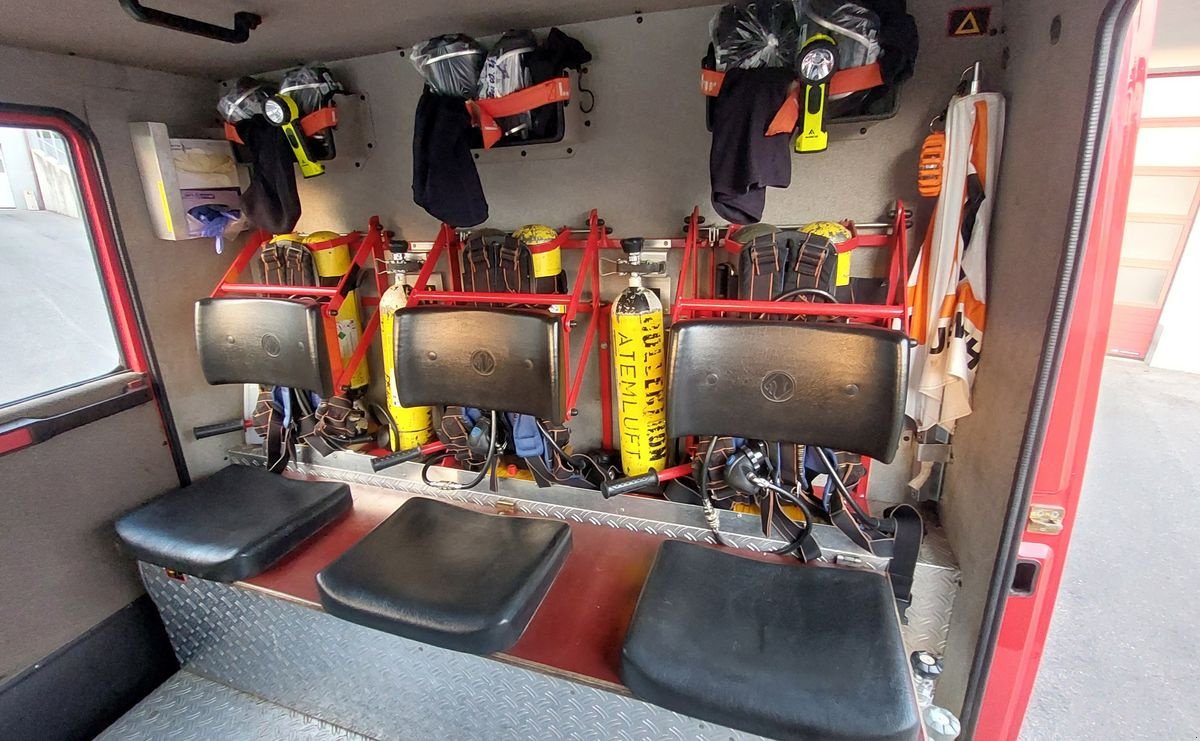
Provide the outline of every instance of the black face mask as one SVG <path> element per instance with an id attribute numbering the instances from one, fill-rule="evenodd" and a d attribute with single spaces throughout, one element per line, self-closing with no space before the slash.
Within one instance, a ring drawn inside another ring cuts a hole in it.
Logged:
<path id="1" fill-rule="evenodd" d="M 484 222 L 488 217 L 488 207 L 470 147 L 471 118 L 461 98 L 441 95 L 426 87 L 417 105 L 414 124 L 413 161 L 413 192 L 414 202 L 440 221 L 458 227 L 470 227 Z"/>
<path id="2" fill-rule="evenodd" d="M 282 129 L 273 125 L 262 116 L 258 115 L 236 124 L 238 133 L 252 157 L 252 172 L 250 185 L 242 195 L 243 208 L 248 221 L 254 226 L 274 234 L 283 234 L 293 231 L 301 215 L 301 207 L 297 189 L 293 154 Z"/>

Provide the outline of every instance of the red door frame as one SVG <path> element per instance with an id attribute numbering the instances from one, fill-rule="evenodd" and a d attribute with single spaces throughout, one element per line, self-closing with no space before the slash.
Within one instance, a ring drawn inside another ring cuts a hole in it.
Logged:
<path id="1" fill-rule="evenodd" d="M 181 485 L 186 485 L 190 480 L 169 405 L 161 387 L 159 374 L 143 312 L 137 297 L 132 270 L 122 241 L 98 143 L 88 125 L 68 111 L 43 107 L 0 103 L 0 126 L 47 130 L 60 134 L 68 145 L 90 236 L 113 322 L 115 332 L 127 370 L 142 374 L 148 379 L 150 394 L 157 404 L 164 432 Z M 8 453 L 41 441 L 34 431 L 37 421 L 0 433 L 0 453 Z M 130 405 L 136 405 L 146 395 L 129 388 Z M 109 400 L 110 413 L 122 411 L 124 407 Z M 94 415 L 83 415 L 90 422 Z M 67 430 L 74 425 L 66 421 Z"/>
<path id="2" fill-rule="evenodd" d="M 992 613 L 986 617 L 979 653 L 972 671 L 972 685 L 983 693 L 969 692 L 963 720 L 969 738 L 1017 739 L 1034 685 L 1061 580 L 1086 465 L 1105 354 L 1133 168 L 1133 162 L 1155 12 L 1155 0 L 1119 2 L 1111 3 L 1101 24 L 1094 85 L 1103 90 L 1094 142 L 1100 148 L 1081 158 L 1085 169 L 1095 167 L 1094 174 L 1082 172 L 1074 222 L 1085 230 L 1077 240 L 1069 240 L 1056 298 L 1062 298 L 1062 312 L 1052 318 L 1039 381 L 1046 393 L 1034 401 L 1005 534 L 1009 547 L 1002 546 L 989 600 Z M 1063 511 L 1062 530 L 1056 534 L 1033 533 L 1026 528 L 1030 506 L 1060 507 Z M 1035 569 L 1032 584 L 1018 594 L 1011 590 L 1019 561 Z"/>

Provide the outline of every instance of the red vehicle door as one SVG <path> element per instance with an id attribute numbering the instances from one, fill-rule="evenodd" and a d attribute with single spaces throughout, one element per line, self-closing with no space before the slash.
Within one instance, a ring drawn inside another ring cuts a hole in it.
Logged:
<path id="1" fill-rule="evenodd" d="M 1086 204 L 1076 222 L 1082 226 L 1076 265 L 1064 264 L 1064 281 L 1075 271 L 1074 287 L 1065 282 L 1059 294 L 1067 310 L 1056 337 L 1052 333 L 1044 361 L 1050 377 L 1042 411 L 1034 408 L 1025 446 L 1033 452 L 1025 472 L 1034 476 L 1028 506 L 1009 519 L 1013 530 L 1020 529 L 1015 563 L 992 586 L 1008 591 L 990 627 L 997 639 L 989 661 L 976 659 L 985 683 L 974 726 L 974 737 L 987 740 L 1016 739 L 1030 698 L 1059 589 L 1087 460 L 1109 331 L 1130 189 L 1148 57 L 1154 28 L 1155 0 L 1143 0 L 1129 15 L 1123 42 L 1118 35 L 1112 43 L 1116 65 L 1110 69 L 1107 123 L 1097 129 L 1095 168 L 1090 190 L 1090 215 Z M 1040 417 L 1045 425 L 1039 440 L 1035 428 Z"/>

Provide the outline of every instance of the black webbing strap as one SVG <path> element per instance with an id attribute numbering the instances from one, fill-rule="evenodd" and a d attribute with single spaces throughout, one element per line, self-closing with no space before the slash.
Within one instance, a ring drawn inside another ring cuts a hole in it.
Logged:
<path id="1" fill-rule="evenodd" d="M 464 408 L 460 406 L 448 406 L 442 416 L 440 425 L 437 431 L 437 436 L 454 458 L 461 463 L 473 466 L 484 464 L 486 457 L 475 453 L 469 445 L 470 430 L 475 426 L 468 417 Z"/>
<path id="2" fill-rule="evenodd" d="M 852 508 L 846 505 L 843 494 L 831 483 L 826 484 L 830 487 L 827 510 L 833 524 L 859 547 L 877 556 L 889 559 L 888 571 L 902 619 L 906 608 L 911 602 L 911 591 L 921 543 L 923 538 L 923 523 L 919 513 L 912 505 L 902 504 L 888 509 L 880 520 L 878 528 L 862 520 Z"/>
<path id="3" fill-rule="evenodd" d="M 788 542 L 796 545 L 795 549 L 790 549 L 784 553 L 793 553 L 803 562 L 813 562 L 821 559 L 822 553 L 818 544 L 811 534 L 811 527 L 808 535 L 801 540 L 797 541 L 803 531 L 803 526 L 793 520 L 786 513 L 780 503 L 778 495 L 772 492 L 763 498 L 759 505 L 765 524 L 768 520 L 775 526 Z"/>
<path id="4" fill-rule="evenodd" d="M 781 292 L 788 258 L 788 246 L 777 239 L 777 232 L 760 236 L 743 246 L 739 256 L 739 298 L 744 300 L 767 301 L 773 300 Z"/>
<path id="5" fill-rule="evenodd" d="M 502 292 L 517 293 L 530 293 L 532 270 L 530 252 L 526 246 L 512 236 L 507 236 L 499 247 L 498 254 L 498 267 L 501 278 L 501 286 L 497 289 Z"/>
<path id="6" fill-rule="evenodd" d="M 466 241 L 462 253 L 462 283 L 464 292 L 497 292 L 502 286 L 498 271 L 499 252 L 502 239 L 491 235 L 473 235 Z"/>
<path id="7" fill-rule="evenodd" d="M 780 238 L 787 234 L 789 249 L 782 284 L 782 289 L 776 297 L 790 291 L 809 288 L 822 290 L 832 295 L 836 287 L 837 249 L 830 240 L 820 235 L 798 232 L 783 232 Z"/>
<path id="8" fill-rule="evenodd" d="M 283 425 L 284 413 L 279 404 L 275 401 L 273 389 L 269 387 L 261 387 L 252 418 L 253 428 L 262 438 L 267 470 L 273 473 L 279 473 L 285 469 L 292 455 L 293 443 L 290 430 Z"/>

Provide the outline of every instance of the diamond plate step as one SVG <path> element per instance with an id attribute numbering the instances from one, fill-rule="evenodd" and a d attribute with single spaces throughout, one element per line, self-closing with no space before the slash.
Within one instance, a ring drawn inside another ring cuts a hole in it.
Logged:
<path id="1" fill-rule="evenodd" d="M 271 703 L 186 671 L 177 673 L 96 738 L 101 741 L 160 741 L 165 738 L 174 741 L 257 741 L 261 739 L 286 739 L 300 741 L 370 741 L 369 738 L 287 708 Z"/>

